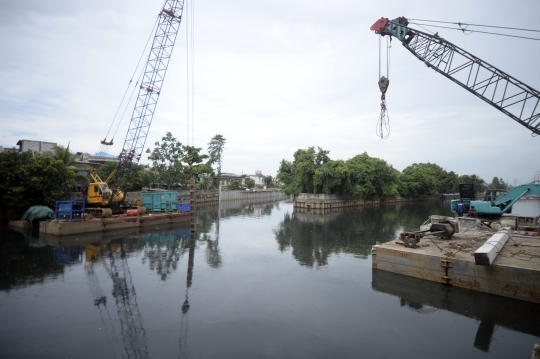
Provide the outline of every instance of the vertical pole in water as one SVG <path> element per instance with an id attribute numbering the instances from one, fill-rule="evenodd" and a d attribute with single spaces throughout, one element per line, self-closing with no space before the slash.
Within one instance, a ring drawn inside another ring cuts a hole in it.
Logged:
<path id="1" fill-rule="evenodd" d="M 187 275 L 187 279 L 186 284 L 187 288 L 190 288 L 192 284 L 193 271 L 194 263 L 195 238 L 195 235 L 192 231 L 192 234 L 190 235 L 189 248 L 188 266 Z M 187 294 L 186 296 L 186 302 L 187 300 Z"/>
<path id="2" fill-rule="evenodd" d="M 196 231 L 196 190 L 195 179 L 193 176 L 190 180 L 190 204 L 191 222 L 190 229 L 191 233 L 195 233 Z"/>

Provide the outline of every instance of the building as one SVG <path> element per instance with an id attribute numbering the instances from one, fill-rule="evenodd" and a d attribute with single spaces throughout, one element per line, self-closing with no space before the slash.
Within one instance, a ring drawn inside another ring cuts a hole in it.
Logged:
<path id="1" fill-rule="evenodd" d="M 89 153 L 78 152 L 76 153 L 78 162 L 96 164 L 102 164 L 106 162 L 112 162 L 110 161 L 118 162 L 118 156 L 112 155 L 105 152 L 100 152 L 93 154 L 93 155 Z"/>
<path id="2" fill-rule="evenodd" d="M 255 175 L 249 175 L 248 177 L 253 180 L 254 180 L 255 184 L 255 185 L 259 185 L 264 186 L 266 185 L 264 176 L 263 175 L 261 170 L 256 170 L 255 173 Z"/>
<path id="3" fill-rule="evenodd" d="M 227 185 L 233 181 L 233 180 L 237 180 L 244 184 L 244 178 L 243 176 L 232 173 L 228 173 L 222 172 L 221 175 L 221 184 L 223 185 Z"/>
<path id="4" fill-rule="evenodd" d="M 241 182 L 242 185 L 245 185 L 245 178 L 249 178 L 255 181 L 255 185 L 265 186 L 266 185 L 264 176 L 262 175 L 262 171 L 258 170 L 257 170 L 254 175 L 239 175 L 232 173 L 221 173 L 221 184 L 223 185 L 227 185 L 233 181 L 233 180 L 237 180 Z"/>
<path id="5" fill-rule="evenodd" d="M 76 152 L 76 159 L 78 163 L 90 166 L 99 166 L 107 162 L 118 162 L 118 157 L 104 152 L 98 152 L 93 155 L 89 153 L 83 152 Z M 79 168 L 77 171 L 79 175 L 88 176 L 90 172 L 90 167 L 85 168 Z"/>
<path id="6" fill-rule="evenodd" d="M 32 151 L 37 153 L 42 154 L 46 152 L 52 152 L 53 148 L 53 147 L 57 145 L 57 143 L 48 142 L 40 141 L 24 140 L 20 140 L 16 143 L 19 147 L 19 152 Z"/>

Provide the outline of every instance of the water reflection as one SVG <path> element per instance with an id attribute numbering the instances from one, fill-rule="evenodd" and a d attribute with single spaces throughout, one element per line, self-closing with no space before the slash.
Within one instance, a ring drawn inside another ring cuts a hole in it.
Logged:
<path id="1" fill-rule="evenodd" d="M 52 247 L 47 246 L 44 242 L 40 242 L 38 238 L 26 232 L 10 231 L 4 230 L 2 234 L 2 244 L 0 254 L 0 290 L 5 291 L 37 284 L 42 284 L 47 277 L 56 278 L 64 273 L 64 266 L 58 263 L 53 261 L 54 255 L 54 251 Z"/>
<path id="2" fill-rule="evenodd" d="M 187 247 L 187 243 L 190 233 L 189 229 L 178 229 L 162 232 L 144 234 L 140 237 L 140 241 L 144 244 L 142 262 L 144 264 L 148 262 L 150 270 L 158 272 L 157 273 L 164 282 L 172 273 L 178 269 L 178 264 Z"/>
<path id="3" fill-rule="evenodd" d="M 124 242 L 121 238 L 90 243 L 85 246 L 85 269 L 89 286 L 93 297 L 93 304 L 97 307 L 103 327 L 106 331 L 106 335 L 110 349 L 115 357 L 117 352 L 125 352 L 128 358 L 148 358 L 146 335 L 141 314 L 138 306 L 136 293 L 127 259 L 127 255 L 124 246 Z M 100 286 L 98 267 L 103 268 L 112 283 L 111 293 L 115 303 L 119 325 L 119 335 L 122 341 L 122 346 L 110 340 L 116 338 L 115 329 L 115 324 L 107 308 L 107 296 Z M 55 250 L 62 250 L 62 247 Z"/>
<path id="4" fill-rule="evenodd" d="M 64 248 L 54 248 L 53 261 L 54 263 L 67 265 L 78 264 L 82 263 L 83 259 L 82 256 L 84 251 L 84 247 L 79 245 L 80 246 L 75 246 Z"/>
<path id="5" fill-rule="evenodd" d="M 273 209 L 279 210 L 281 201 L 279 202 L 270 202 L 266 199 L 262 199 L 254 201 L 232 201 L 220 202 L 219 207 L 220 218 L 225 219 L 237 216 L 252 217 L 261 217 L 271 215 Z"/>
<path id="6" fill-rule="evenodd" d="M 66 356 L 83 358 L 134 357 L 286 357 L 308 356 L 312 358 L 337 357 L 487 357 L 513 357 L 517 347 L 530 352 L 528 345 L 540 335 L 538 314 L 528 307 L 515 307 L 504 298 L 489 301 L 475 297 L 463 299 L 449 288 L 424 282 L 417 290 L 395 278 L 370 277 L 369 253 L 373 242 L 394 238 L 395 232 L 415 229 L 431 214 L 443 214 L 447 207 L 436 203 L 409 204 L 321 214 L 292 212 L 291 203 L 226 203 L 220 206 L 198 209 L 198 233 L 192 237 L 187 226 L 175 225 L 57 238 L 2 231 L 0 312 L 4 325 L 0 332 L 0 357 L 55 357 Z M 470 344 L 448 346 L 449 342 L 467 341 L 470 334 Z M 55 250 L 64 254 L 65 260 L 55 260 Z M 326 270 L 313 271 L 308 268 L 326 265 Z M 331 256 L 338 253 L 349 254 L 330 261 Z M 438 333 L 454 333 L 453 338 Z M 457 314 L 447 318 L 446 311 Z"/>
<path id="7" fill-rule="evenodd" d="M 489 352 L 494 333 L 499 326 L 520 332 L 540 337 L 540 312 L 537 304 L 460 288 L 451 286 L 447 286 L 432 282 L 384 271 L 373 269 L 372 276 L 372 286 L 373 290 L 398 297 L 401 306 L 419 313 L 428 314 L 438 310 L 444 310 L 479 321 L 475 337 L 470 340 L 474 347 L 485 352 Z"/>
<path id="8" fill-rule="evenodd" d="M 371 252 L 371 247 L 378 241 L 384 242 L 395 238 L 396 233 L 405 230 L 417 229 L 421 223 L 418 218 L 426 218 L 432 214 L 450 214 L 448 207 L 435 202 L 427 204 L 417 205 L 413 203 L 394 205 L 384 205 L 347 210 L 318 212 L 314 211 L 296 211 L 292 214 L 286 213 L 283 220 L 273 231 L 280 251 L 292 250 L 292 255 L 301 265 L 309 267 L 318 267 L 327 265 L 329 257 L 333 254 L 349 253 L 363 259 L 367 258 Z"/>

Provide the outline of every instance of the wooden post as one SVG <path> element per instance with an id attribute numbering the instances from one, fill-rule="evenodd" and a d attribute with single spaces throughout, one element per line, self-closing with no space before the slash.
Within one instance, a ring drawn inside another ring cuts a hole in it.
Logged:
<path id="1" fill-rule="evenodd" d="M 195 233 L 196 231 L 196 187 L 195 178 L 192 177 L 190 180 L 190 200 L 191 214 L 190 229 L 191 233 Z"/>

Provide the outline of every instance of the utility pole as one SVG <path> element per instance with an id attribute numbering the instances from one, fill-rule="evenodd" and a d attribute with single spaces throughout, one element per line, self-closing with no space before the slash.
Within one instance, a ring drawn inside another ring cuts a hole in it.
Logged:
<path id="1" fill-rule="evenodd" d="M 196 187 L 195 178 L 191 176 L 190 183 L 190 206 L 191 220 L 190 229 L 191 233 L 195 233 L 196 231 Z"/>

